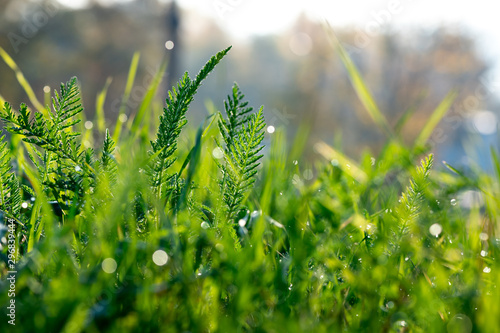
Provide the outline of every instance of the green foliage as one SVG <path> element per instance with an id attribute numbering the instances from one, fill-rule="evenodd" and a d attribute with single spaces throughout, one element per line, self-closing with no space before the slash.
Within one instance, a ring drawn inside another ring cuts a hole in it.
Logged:
<path id="1" fill-rule="evenodd" d="M 10 155 L 10 151 L 7 147 L 7 142 L 5 142 L 5 136 L 1 136 L 0 139 L 0 210 L 12 218 L 19 218 L 19 214 L 21 207 L 21 203 L 20 186 L 15 174 L 12 172 L 12 168 Z"/>
<path id="2" fill-rule="evenodd" d="M 32 113 L 24 104 L 17 115 L 7 103 L 0 114 L 13 134 L 8 141 L 0 144 L 1 214 L 17 215 L 20 222 L 13 231 L 16 241 L 16 329 L 25 332 L 376 332 L 498 332 L 500 271 L 499 254 L 500 177 L 477 170 L 463 171 L 449 165 L 434 167 L 432 154 L 422 160 L 415 150 L 427 152 L 425 133 L 418 147 L 404 145 L 391 133 L 384 149 L 377 155 L 366 152 L 358 161 L 321 142 L 314 147 L 324 158 L 313 163 L 302 160 L 300 146 L 306 135 L 302 134 L 291 148 L 286 147 L 285 133 L 280 128 L 266 138 L 262 108 L 254 114 L 236 85 L 224 106 L 228 118 L 219 117 L 219 128 L 205 124 L 188 135 L 191 144 L 178 145 L 180 131 L 185 128 L 187 108 L 200 84 L 227 50 L 211 59 L 194 81 L 186 75 L 170 94 L 150 153 L 133 132 L 122 131 L 115 143 L 107 130 L 102 147 L 82 149 L 82 137 L 74 130 L 80 109 L 75 79 L 67 83 L 55 97 L 50 115 Z M 0 254 L 0 304 L 5 318 L 12 299 L 9 295 L 7 245 L 4 241 Z M 361 99 L 373 101 L 359 75 L 353 71 Z M 263 139 L 270 140 L 269 152 L 260 157 Z M 13 330 L 5 319 L 0 321 L 0 332 Z M 496 171 L 500 170 L 497 153 L 492 153 Z M 375 122 L 386 125 L 371 107 Z M 149 125 L 136 123 L 141 134 Z M 223 160 L 214 159 L 215 153 L 223 152 Z M 445 107 L 426 129 L 433 127 Z M 28 153 L 34 165 L 24 159 Z M 206 139 L 222 137 L 221 142 Z"/>
<path id="3" fill-rule="evenodd" d="M 218 53 L 209 60 L 200 71 L 193 81 L 186 72 L 177 85 L 177 90 L 174 86 L 168 93 L 168 97 L 166 100 L 166 106 L 163 113 L 160 117 L 160 124 L 157 133 L 157 139 L 151 143 L 152 149 L 152 155 L 155 156 L 151 173 L 152 183 L 159 198 L 171 194 L 171 189 L 177 189 L 179 175 L 175 173 L 168 174 L 169 169 L 177 158 L 173 156 L 177 149 L 177 142 L 182 129 L 187 123 L 185 115 L 189 106 L 202 82 L 229 51 L 230 47 Z M 174 183 L 172 187 L 172 180 Z"/>
<path id="4" fill-rule="evenodd" d="M 228 101 L 224 102 L 225 109 L 228 119 L 226 120 L 221 116 L 219 120 L 219 128 L 225 144 L 224 153 L 224 163 L 216 162 L 223 174 L 223 178 L 220 183 L 221 190 L 223 198 L 227 211 L 227 218 L 233 220 L 246 194 L 255 182 L 256 169 L 262 156 L 258 153 L 264 148 L 261 144 L 264 137 L 264 130 L 265 124 L 263 116 L 263 108 L 261 107 L 257 114 L 250 114 L 254 109 L 248 106 L 248 102 L 243 102 L 244 95 L 240 91 L 238 86 L 235 84 L 232 90 L 232 98 L 228 95 Z M 218 143 L 218 147 L 222 151 L 222 146 Z"/>

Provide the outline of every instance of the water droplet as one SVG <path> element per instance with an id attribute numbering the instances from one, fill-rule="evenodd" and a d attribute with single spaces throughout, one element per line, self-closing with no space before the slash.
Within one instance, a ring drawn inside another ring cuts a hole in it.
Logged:
<path id="1" fill-rule="evenodd" d="M 455 199 L 451 199 L 450 201 L 451 205 L 455 206 L 457 204 L 457 200 Z"/>
<path id="2" fill-rule="evenodd" d="M 90 130 L 91 129 L 93 128 L 93 124 L 92 121 L 86 121 L 84 125 L 86 129 Z"/>
<path id="3" fill-rule="evenodd" d="M 480 253 L 481 256 L 484 257 L 488 254 L 487 253 L 485 250 L 482 250 Z"/>
<path id="4" fill-rule="evenodd" d="M 117 267 L 117 265 L 116 261 L 112 258 L 108 258 L 104 259 L 101 266 L 102 266 L 103 271 L 109 274 L 111 274 L 115 272 Z"/>
<path id="5" fill-rule="evenodd" d="M 298 165 L 298 161 L 297 160 L 293 160 L 293 162 L 291 162 L 295 165 Z"/>
<path id="6" fill-rule="evenodd" d="M 247 221 L 243 219 L 240 219 L 238 222 L 238 223 L 240 227 L 244 227 L 246 225 Z"/>
<path id="7" fill-rule="evenodd" d="M 21 205 L 21 207 L 25 209 L 28 208 L 28 203 L 27 202 L 23 202 Z"/>
<path id="8" fill-rule="evenodd" d="M 251 217 L 254 218 L 258 217 L 260 214 L 260 212 L 258 211 L 254 211 L 251 213 Z"/>
<path id="9" fill-rule="evenodd" d="M 271 134 L 275 132 L 275 127 L 271 125 L 267 127 L 267 132 Z"/>
<path id="10" fill-rule="evenodd" d="M 224 157 L 224 153 L 222 149 L 219 147 L 217 147 L 213 149 L 212 154 L 214 158 L 218 159 L 222 159 Z"/>
<path id="11" fill-rule="evenodd" d="M 75 170 L 76 172 L 80 172 L 82 169 L 77 165 L 76 167 L 75 165 Z"/>
<path id="12" fill-rule="evenodd" d="M 408 261 L 409 259 L 409 257 L 405 257 L 405 261 Z"/>
<path id="13" fill-rule="evenodd" d="M 283 194 L 283 192 L 280 192 L 280 196 L 284 195 Z"/>
<path id="14" fill-rule="evenodd" d="M 208 222 L 204 221 L 201 223 L 201 227 L 204 229 L 206 229 L 210 228 L 210 226 Z"/>
<path id="15" fill-rule="evenodd" d="M 338 166 L 339 164 L 338 160 L 334 159 L 329 162 L 333 165 L 331 166 Z"/>
<path id="16" fill-rule="evenodd" d="M 390 309 L 394 308 L 394 302 L 390 301 L 386 304 L 386 307 Z"/>
<path id="17" fill-rule="evenodd" d="M 429 231 L 433 236 L 438 237 L 440 233 L 441 235 L 442 230 L 442 226 L 440 224 L 436 223 L 430 226 Z"/>
<path id="18" fill-rule="evenodd" d="M 50 93 L 51 89 L 50 86 L 44 86 L 43 89 L 44 93 L 48 93 L 46 94 Z"/>
<path id="19" fill-rule="evenodd" d="M 484 273 L 490 273 L 491 272 L 491 268 L 487 267 L 486 266 L 483 270 Z"/>
<path id="20" fill-rule="evenodd" d="M 374 166 L 376 162 L 376 159 L 373 157 L 371 157 L 371 165 Z"/>
<path id="21" fill-rule="evenodd" d="M 167 253 L 163 250 L 158 250 L 154 252 L 152 256 L 153 261 L 156 265 L 161 266 L 165 265 L 168 261 L 169 257 Z"/>
<path id="22" fill-rule="evenodd" d="M 291 290 L 292 290 L 293 283 L 292 285 L 291 283 L 288 289 Z"/>

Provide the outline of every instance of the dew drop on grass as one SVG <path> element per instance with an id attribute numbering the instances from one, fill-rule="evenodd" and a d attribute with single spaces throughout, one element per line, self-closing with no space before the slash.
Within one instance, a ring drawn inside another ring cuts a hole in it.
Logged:
<path id="1" fill-rule="evenodd" d="M 295 159 L 292 163 L 295 165 L 298 165 L 298 161 L 296 160 Z"/>
<path id="2" fill-rule="evenodd" d="M 259 216 L 260 212 L 259 214 L 259 211 L 253 211 L 251 214 L 251 218 L 255 218 Z"/>
<path id="3" fill-rule="evenodd" d="M 292 290 L 293 283 L 292 285 L 291 283 L 288 289 L 291 290 Z"/>
<path id="4" fill-rule="evenodd" d="M 488 254 L 487 253 L 485 250 L 482 250 L 480 253 L 481 256 L 484 257 Z"/>
<path id="5" fill-rule="evenodd" d="M 80 172 L 82 169 L 77 165 L 76 167 L 75 165 L 75 170 L 76 172 Z"/>
<path id="6" fill-rule="evenodd" d="M 28 203 L 27 202 L 23 202 L 21 205 L 21 207 L 25 209 L 28 208 Z"/>
<path id="7" fill-rule="evenodd" d="M 440 224 L 436 223 L 430 226 L 429 231 L 433 236 L 438 237 L 440 233 L 441 235 L 442 230 L 442 226 Z"/>
<path id="8" fill-rule="evenodd" d="M 210 228 L 209 222 L 208 224 L 206 221 L 204 221 L 201 223 L 201 227 L 204 229 L 206 229 Z"/>
<path id="9" fill-rule="evenodd" d="M 111 274 L 115 272 L 117 267 L 117 265 L 116 261 L 112 258 L 108 258 L 104 259 L 101 266 L 102 266 L 103 271 L 109 274 Z"/>
<path id="10" fill-rule="evenodd" d="M 167 253 L 165 251 L 161 250 L 158 250 L 154 252 L 152 256 L 153 261 L 156 265 L 161 266 L 165 265 L 168 261 L 169 258 Z"/>
<path id="11" fill-rule="evenodd" d="M 455 199 L 451 199 L 450 201 L 451 205 L 455 206 L 457 204 L 457 200 Z"/>
<path id="12" fill-rule="evenodd" d="M 472 330 L 472 323 L 470 319 L 464 314 L 457 314 L 452 318 L 450 319 L 447 325 L 447 332 L 451 333 L 455 332 L 466 333 L 470 333 Z"/>
<path id="13" fill-rule="evenodd" d="M 212 154 L 214 158 L 218 159 L 222 159 L 224 155 L 224 153 L 220 147 L 217 147 L 213 149 Z"/>
<path id="14" fill-rule="evenodd" d="M 238 223 L 240 227 L 244 227 L 246 225 L 247 221 L 243 219 L 240 219 L 238 222 Z"/>
<path id="15" fill-rule="evenodd" d="M 491 268 L 489 267 L 485 267 L 483 270 L 484 273 L 490 273 L 491 272 Z"/>
<path id="16" fill-rule="evenodd" d="M 267 132 L 271 134 L 275 132 L 275 127 L 271 125 L 267 127 Z"/>

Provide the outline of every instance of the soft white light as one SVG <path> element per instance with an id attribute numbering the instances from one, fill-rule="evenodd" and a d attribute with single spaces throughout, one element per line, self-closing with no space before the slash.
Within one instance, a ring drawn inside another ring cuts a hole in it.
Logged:
<path id="1" fill-rule="evenodd" d="M 89 130 L 93 128 L 93 124 L 92 121 L 86 121 L 84 127 L 85 125 L 85 128 Z"/>
<path id="2" fill-rule="evenodd" d="M 21 206 L 23 206 L 21 207 L 25 209 L 28 208 L 28 203 L 24 202 L 23 202 Z"/>
<path id="3" fill-rule="evenodd" d="M 164 251 L 162 250 L 158 250 L 154 252 L 152 256 L 153 261 L 156 265 L 161 266 L 165 265 L 168 261 L 169 257 L 167 253 Z"/>
<path id="4" fill-rule="evenodd" d="M 483 135 L 490 135 L 496 133 L 497 129 L 497 116 L 493 112 L 489 111 L 478 111 L 473 117 L 473 122 L 474 126 L 479 133 Z"/>
<path id="5" fill-rule="evenodd" d="M 430 226 L 429 231 L 433 236 L 438 237 L 439 235 L 442 231 L 442 226 L 440 224 L 436 223 Z"/>
<path id="6" fill-rule="evenodd" d="M 117 267 L 117 265 L 116 261 L 112 258 L 105 258 L 102 263 L 102 267 L 103 271 L 109 274 L 111 274 L 115 272 Z"/>
<path id="7" fill-rule="evenodd" d="M 295 55 L 300 56 L 304 56 L 308 55 L 311 51 L 313 46 L 313 42 L 311 38 L 308 34 L 304 33 L 297 33 L 291 37 L 289 44 L 290 49 Z"/>
<path id="8" fill-rule="evenodd" d="M 172 50 L 174 47 L 174 42 L 170 40 L 168 40 L 165 44 L 165 48 L 168 50 Z"/>
<path id="9" fill-rule="evenodd" d="M 238 222 L 238 223 L 240 227 L 244 227 L 246 225 L 247 221 L 243 219 L 240 219 Z"/>
<path id="10" fill-rule="evenodd" d="M 267 128 L 267 132 L 271 134 L 275 132 L 275 127 L 271 125 L 272 126 L 268 126 Z"/>
<path id="11" fill-rule="evenodd" d="M 218 159 L 222 159 L 224 155 L 224 154 L 223 150 L 219 147 L 217 147 L 213 149 L 212 154 L 214 158 Z"/>
<path id="12" fill-rule="evenodd" d="M 128 116 L 125 114 L 120 114 L 118 118 L 120 122 L 124 123 L 125 122 L 128 120 Z"/>

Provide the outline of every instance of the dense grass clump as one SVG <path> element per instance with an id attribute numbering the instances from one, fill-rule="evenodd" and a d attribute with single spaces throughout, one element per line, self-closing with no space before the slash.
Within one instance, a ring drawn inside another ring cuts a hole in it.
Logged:
<path id="1" fill-rule="evenodd" d="M 187 73 L 169 93 L 162 111 L 150 100 L 159 84 L 154 80 L 143 103 L 128 123 L 119 122 L 112 133 L 100 125 L 94 133 L 86 126 L 76 78 L 71 80 L 54 93 L 51 105 L 33 110 L 22 104 L 17 112 L 7 102 L 0 108 L 0 116 L 10 137 L 2 136 L 0 146 L 0 230 L 2 239 L 0 296 L 1 312 L 0 328 L 23 332 L 373 332 L 499 332 L 500 304 L 499 236 L 498 231 L 500 162 L 492 151 L 497 172 L 495 177 L 474 169 L 466 173 L 446 164 L 437 166 L 426 143 L 452 97 L 447 97 L 413 146 L 404 145 L 377 108 L 357 70 L 341 46 L 336 44 L 355 88 L 371 116 L 389 138 L 378 156 L 365 153 L 358 164 L 322 141 L 313 147 L 321 157 L 313 166 L 301 160 L 305 129 L 300 130 L 295 143 L 288 147 L 282 128 L 266 138 L 263 108 L 252 110 L 236 83 L 226 100 L 224 114 L 214 111 L 200 128 L 182 137 L 190 104 L 202 82 L 228 52 L 229 48 L 212 57 L 193 80 Z M 10 299 L 16 299 L 15 327 L 8 323 Z M 9 271 L 16 271 L 15 297 L 9 295 Z M 95 124 L 105 124 L 102 110 L 97 111 Z M 15 252 L 9 252 L 8 240 L 14 238 Z M 145 109 L 156 115 L 150 122 L 144 115 Z M 94 137 L 101 137 L 102 144 L 93 143 Z"/>

